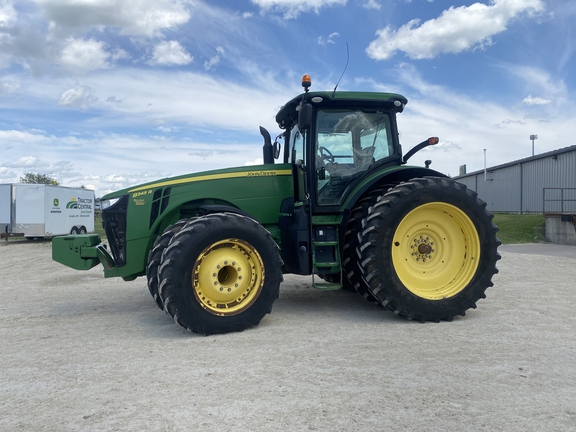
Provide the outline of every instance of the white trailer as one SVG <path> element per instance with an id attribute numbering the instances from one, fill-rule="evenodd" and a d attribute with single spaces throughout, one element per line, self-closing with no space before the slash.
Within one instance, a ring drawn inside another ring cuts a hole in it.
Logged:
<path id="1" fill-rule="evenodd" d="M 38 237 L 51 237 L 59 235 L 76 234 L 83 234 L 94 231 L 94 191 L 78 188 L 71 188 L 39 184 L 1 184 L 0 189 L 0 228 L 4 234 L 20 233 L 29 238 Z"/>

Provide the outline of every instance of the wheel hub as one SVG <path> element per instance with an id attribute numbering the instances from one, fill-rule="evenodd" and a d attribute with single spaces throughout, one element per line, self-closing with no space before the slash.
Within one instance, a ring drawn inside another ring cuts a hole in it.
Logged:
<path id="1" fill-rule="evenodd" d="M 193 290 L 196 297 L 205 309 L 217 315 L 233 315 L 239 313 L 251 305 L 258 296 L 262 288 L 264 279 L 263 264 L 260 256 L 252 246 L 247 243 L 237 239 L 230 239 L 225 241 L 218 242 L 205 249 L 200 255 L 194 266 L 192 280 Z"/>
<path id="2" fill-rule="evenodd" d="M 429 236 L 420 235 L 419 237 L 413 239 L 413 243 L 411 246 L 412 251 L 411 255 L 416 261 L 420 261 L 425 262 L 432 259 L 435 253 L 435 249 L 433 247 L 435 243 Z"/>

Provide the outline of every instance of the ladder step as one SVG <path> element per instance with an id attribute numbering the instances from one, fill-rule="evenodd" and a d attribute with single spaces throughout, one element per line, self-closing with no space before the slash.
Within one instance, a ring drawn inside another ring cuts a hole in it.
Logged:
<path id="1" fill-rule="evenodd" d="M 321 268 L 328 267 L 332 267 L 339 266 L 339 262 L 314 262 L 314 266 L 317 267 L 323 267 Z"/>
<path id="2" fill-rule="evenodd" d="M 315 289 L 324 290 L 338 290 L 342 288 L 341 284 L 339 283 L 314 283 L 313 286 Z"/>
<path id="3" fill-rule="evenodd" d="M 314 241 L 312 242 L 314 246 L 337 246 L 339 242 L 335 241 Z"/>

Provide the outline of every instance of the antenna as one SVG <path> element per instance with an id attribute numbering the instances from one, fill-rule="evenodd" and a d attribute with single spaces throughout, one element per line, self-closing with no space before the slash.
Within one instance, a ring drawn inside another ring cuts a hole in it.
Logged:
<path id="1" fill-rule="evenodd" d="M 348 42 L 346 42 L 347 56 L 347 61 L 344 69 L 333 91 L 332 97 L 334 97 L 335 94 L 338 86 L 348 66 L 349 62 L 349 51 Z"/>

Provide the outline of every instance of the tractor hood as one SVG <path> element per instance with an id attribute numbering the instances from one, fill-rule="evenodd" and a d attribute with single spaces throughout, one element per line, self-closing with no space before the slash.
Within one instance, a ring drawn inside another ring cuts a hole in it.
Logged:
<path id="1" fill-rule="evenodd" d="M 200 172 L 167 178 L 161 179 L 143 184 L 134 186 L 113 192 L 102 197 L 102 200 L 108 200 L 128 195 L 146 191 L 160 187 L 175 186 L 210 180 L 229 179 L 255 177 L 273 177 L 279 175 L 291 175 L 291 170 L 285 165 L 266 164 L 268 165 L 259 165 L 238 167 L 214 170 Z"/>

